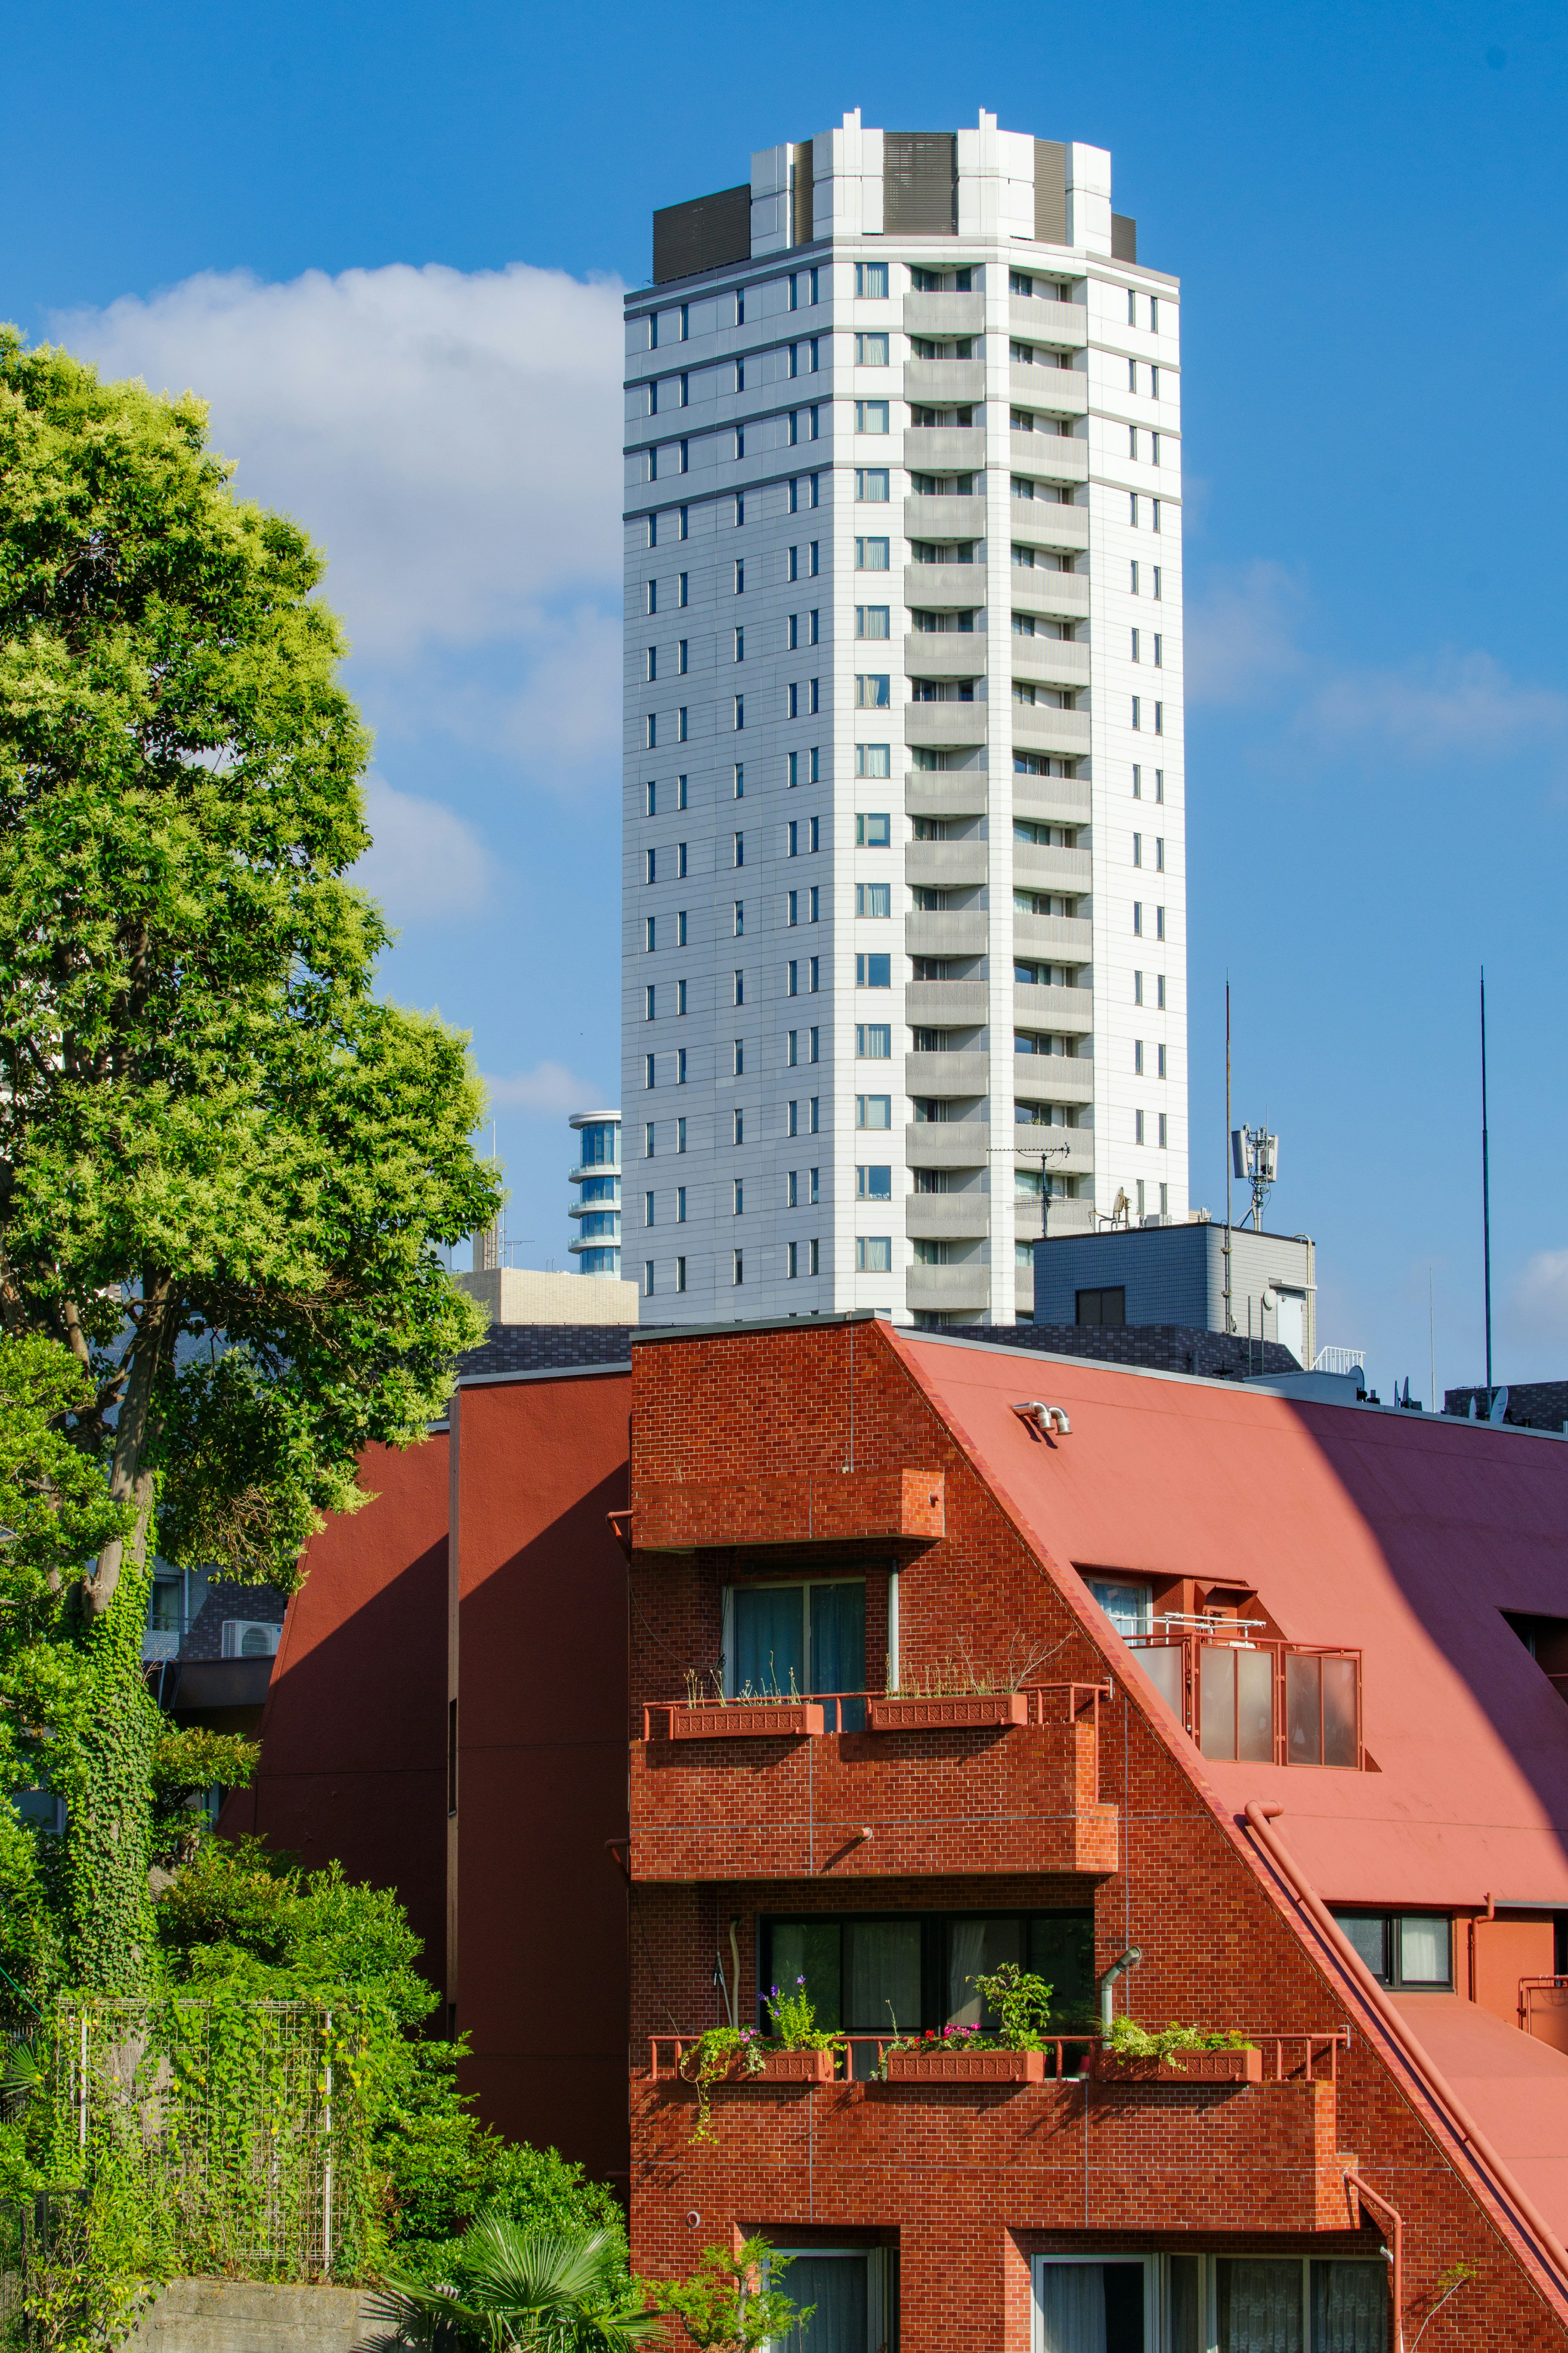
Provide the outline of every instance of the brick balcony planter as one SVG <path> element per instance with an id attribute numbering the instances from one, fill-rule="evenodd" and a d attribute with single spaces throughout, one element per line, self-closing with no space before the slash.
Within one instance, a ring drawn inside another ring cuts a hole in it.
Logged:
<path id="1" fill-rule="evenodd" d="M 1102 2050 L 1097 2053 L 1094 2067 L 1095 2079 L 1106 2083 L 1144 2084 L 1255 2084 L 1263 2082 L 1263 2053 L 1259 2048 L 1185 2052 L 1165 2060 L 1125 2057 Z"/>
<path id="2" fill-rule="evenodd" d="M 1028 1723 L 1028 1700 L 1023 1692 L 942 1696 L 897 1696 L 868 1697 L 867 1725 L 871 1732 L 952 1729 L 1000 1728 Z"/>
<path id="3" fill-rule="evenodd" d="M 650 1711 L 650 1736 L 678 1741 L 742 1737 L 801 1738 L 824 1733 L 824 1711 L 820 1703 L 803 1701 L 739 1701 L 695 1706 L 675 1704 Z"/>
<path id="4" fill-rule="evenodd" d="M 832 2048 L 787 2050 L 764 2053 L 761 2073 L 748 2073 L 739 2062 L 729 2080 L 733 2083 L 796 2084 L 816 2084 L 829 2083 L 835 2079 L 837 2052 Z"/>
<path id="5" fill-rule="evenodd" d="M 885 2063 L 888 2084 L 967 2084 L 1039 2083 L 1045 2079 L 1045 2052 L 1039 2050 L 946 2051 L 889 2052 Z"/>

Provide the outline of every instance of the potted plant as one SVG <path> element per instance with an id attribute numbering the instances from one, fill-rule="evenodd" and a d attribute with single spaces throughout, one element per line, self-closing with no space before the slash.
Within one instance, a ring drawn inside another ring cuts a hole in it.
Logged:
<path id="1" fill-rule="evenodd" d="M 1180 2082 L 1237 2084 L 1262 2083 L 1262 2052 L 1237 2032 L 1207 2031 L 1174 2021 L 1157 2031 L 1145 2030 L 1128 2016 L 1114 2020 L 1098 2054 L 1094 2072 L 1100 2080 L 1116 2082 Z"/>
<path id="2" fill-rule="evenodd" d="M 797 1978 L 794 1989 L 784 1994 L 776 1985 L 763 2000 L 773 2033 L 765 2035 L 755 2029 L 721 2025 L 708 2029 L 680 2054 L 676 2073 L 696 2089 L 698 2106 L 691 2138 L 696 2143 L 711 2143 L 711 2088 L 719 2083 L 744 2077 L 774 2084 L 820 2084 L 834 2081 L 838 2051 L 845 2046 L 843 2037 L 817 2026 L 813 2001 L 805 1992 L 804 1978 Z"/>
<path id="3" fill-rule="evenodd" d="M 927 1667 L 917 1679 L 889 1682 L 886 1694 L 868 1698 L 867 1729 L 877 1732 L 941 1729 L 998 1729 L 1027 1724 L 1029 1712 L 1026 1686 L 1049 1654 L 1025 1654 L 1015 1636 L 1005 1663 L 1000 1670 L 974 1662 L 964 1645 L 958 1653 Z"/>
<path id="4" fill-rule="evenodd" d="M 998 2031 L 989 2034 L 973 2026 L 950 2026 L 895 2041 L 884 2052 L 879 2074 L 886 2083 L 1017 2084 L 1043 2081 L 1052 1986 L 1038 1977 L 1011 1962 L 968 1980 L 998 2019 Z"/>
<path id="5" fill-rule="evenodd" d="M 685 1704 L 670 1703 L 648 1710 L 650 1736 L 659 1736 L 656 1726 L 663 1719 L 663 1736 L 672 1741 L 732 1737 L 796 1738 L 822 1735 L 826 1717 L 821 1702 L 804 1699 L 792 1686 L 787 1693 L 745 1687 L 740 1694 L 726 1697 L 719 1675 L 710 1672 L 710 1692 L 699 1672 L 687 1671 L 687 1698 Z"/>

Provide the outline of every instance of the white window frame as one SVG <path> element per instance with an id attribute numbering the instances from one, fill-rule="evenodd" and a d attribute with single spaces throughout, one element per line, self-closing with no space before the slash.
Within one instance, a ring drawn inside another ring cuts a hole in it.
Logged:
<path id="1" fill-rule="evenodd" d="M 809 1664 L 811 1651 L 811 1608 L 809 1597 L 812 1588 L 853 1585 L 865 1588 L 869 1581 L 865 1574 L 858 1576 L 784 1576 L 748 1579 L 742 1589 L 748 1592 L 769 1588 L 802 1589 L 803 1595 L 803 1656 Z M 727 1700 L 735 1700 L 733 1620 L 734 1585 L 722 1588 L 721 1633 L 724 1694 Z M 858 2249 L 800 2249 L 799 2253 L 860 2253 Z"/>
<path id="2" fill-rule="evenodd" d="M 1159 2353 L 1163 2279 L 1161 2256 L 1152 2253 L 1100 2251 L 1092 2253 L 1036 2254 L 1031 2260 L 1031 2353 L 1045 2353 L 1040 2282 L 1045 2268 L 1072 2265 L 1139 2263 L 1144 2273 L 1144 2342 L 1149 2353 Z M 1205 2337 L 1212 2338 L 1213 2329 L 1211 2322 L 1205 2326 Z M 1205 2302 L 1212 2307 L 1212 2290 Z"/>

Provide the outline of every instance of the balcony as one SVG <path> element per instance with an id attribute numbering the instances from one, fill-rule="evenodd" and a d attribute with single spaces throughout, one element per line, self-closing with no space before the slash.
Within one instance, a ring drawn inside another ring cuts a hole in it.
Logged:
<path id="1" fill-rule="evenodd" d="M 1010 639 L 1009 664 L 1012 676 L 1021 681 L 1077 689 L 1088 686 L 1090 679 L 1089 647 L 1086 644 L 1040 636 L 1029 636 L 1015 633 Z"/>
<path id="2" fill-rule="evenodd" d="M 1087 344 L 1088 312 L 1086 305 L 1027 296 L 1009 297 L 1009 325 L 1011 336 L 1020 341 L 1070 349 L 1082 348 Z"/>
<path id="3" fill-rule="evenodd" d="M 1093 1101 L 1094 1065 L 1090 1057 L 1059 1055 L 1019 1054 L 1014 1056 L 1013 1083 L 1015 1098 L 1082 1106 Z"/>
<path id="4" fill-rule="evenodd" d="M 984 815 L 988 805 L 987 777 L 984 769 L 945 774 L 914 771 L 907 776 L 905 785 L 905 809 L 911 816 L 962 817 Z"/>
<path id="5" fill-rule="evenodd" d="M 1353 1770 L 1365 1769 L 1362 1724 L 1362 1670 L 1360 1651 L 1247 1639 L 1243 1627 L 1234 1639 L 1220 1640 L 1167 1619 L 1163 1630 L 1131 1640 L 1140 1663 L 1205 1757 L 1221 1759 Z"/>
<path id="6" fill-rule="evenodd" d="M 936 910 L 910 913 L 905 918 L 906 951 L 911 955 L 949 955 L 984 954 L 987 948 L 989 918 L 984 910 Z"/>
<path id="7" fill-rule="evenodd" d="M 982 470 L 986 463 L 986 437 L 983 427 L 910 427 L 904 433 L 902 463 L 911 471 L 971 473 Z"/>
<path id="8" fill-rule="evenodd" d="M 1015 748 L 1042 751 L 1076 758 L 1089 753 L 1091 737 L 1090 716 L 1087 711 L 1067 710 L 1048 705 L 1014 703 L 1011 707 L 1011 736 Z"/>
<path id="9" fill-rule="evenodd" d="M 1016 774 L 1013 779 L 1013 802 L 1016 814 L 1039 820 L 1079 826 L 1088 824 L 1091 814 L 1091 796 L 1089 782 L 1077 778 L 1032 776 Z"/>
<path id="10" fill-rule="evenodd" d="M 982 680 L 986 670 L 987 639 L 984 630 L 916 630 L 904 636 L 904 669 L 906 676 Z"/>
<path id="11" fill-rule="evenodd" d="M 983 333 L 984 325 L 984 298 L 981 292 L 941 292 L 906 291 L 902 301 L 902 323 L 905 333 L 935 339 L 961 338 Z"/>
<path id="12" fill-rule="evenodd" d="M 1015 912 L 1013 922 L 1014 944 L 1016 952 L 1030 952 L 1053 960 L 1087 960 L 1092 952 L 1093 925 L 1089 921 L 1079 918 L 1047 916 Z"/>
<path id="13" fill-rule="evenodd" d="M 984 360 L 942 360 L 909 359 L 903 366 L 903 396 L 911 404 L 939 406 L 973 404 L 984 400 L 985 394 L 985 369 Z"/>
<path id="14" fill-rule="evenodd" d="M 689 1553 L 702 1550 L 856 1541 L 895 1541 L 924 1546 L 941 1540 L 944 1531 L 944 1474 L 940 1471 L 909 1468 L 888 1472 L 782 1474 L 714 1482 L 641 1483 L 636 1490 L 628 1533 L 632 1548 L 640 1552 Z"/>
<path id="15" fill-rule="evenodd" d="M 989 1017 L 989 986 L 982 980 L 910 982 L 905 986 L 905 1019 L 912 1025 L 931 1026 L 968 1026 L 984 1024 Z"/>
<path id="16" fill-rule="evenodd" d="M 983 564 L 911 564 L 903 568 L 903 594 L 906 604 L 913 608 L 972 610 L 984 607 L 986 599 L 986 571 Z M 1082 610 L 1088 611 L 1087 594 Z"/>
<path id="17" fill-rule="evenodd" d="M 1083 371 L 1037 364 L 1011 364 L 1009 371 L 1009 389 L 1013 403 L 1032 410 L 1058 415 L 1081 416 L 1088 412 L 1088 375 Z"/>
<path id="18" fill-rule="evenodd" d="M 989 1127 L 982 1122 L 970 1120 L 949 1122 L 918 1122 L 905 1127 L 905 1158 L 910 1167 L 960 1167 L 984 1169 L 988 1166 Z"/>
<path id="19" fill-rule="evenodd" d="M 911 1239 L 950 1239 L 983 1240 L 988 1235 L 988 1197 L 978 1190 L 950 1194 L 912 1193 L 906 1197 L 905 1233 Z"/>
<path id="20" fill-rule="evenodd" d="M 904 706 L 904 738 L 910 747 L 962 748 L 984 744 L 987 734 L 987 707 L 984 701 L 962 702 L 957 700 L 928 702 L 911 702 Z"/>
<path id="21" fill-rule="evenodd" d="M 953 841 L 919 841 L 905 845 L 905 880 L 911 885 L 979 886 L 987 881 L 989 846 L 984 838 Z"/>
<path id="22" fill-rule="evenodd" d="M 1021 886 L 1080 893 L 1091 888 L 1092 862 L 1089 851 L 1016 840 L 1013 846 L 1014 878 Z"/>
<path id="23" fill-rule="evenodd" d="M 1089 581 L 1088 575 L 1043 566 L 1013 565 L 1010 575 L 1009 599 L 1012 609 L 1043 616 L 1077 618 L 1086 617 L 1089 610 Z"/>
<path id="24" fill-rule="evenodd" d="M 1015 1134 L 1019 1155 L 1052 1153 L 1048 1171 L 1054 1177 L 1064 1174 L 1085 1175 L 1093 1173 L 1093 1129 L 1028 1124 L 1016 1124 Z M 1056 1207 L 1053 1202 L 1053 1231 Z"/>
<path id="25" fill-rule="evenodd" d="M 1028 500 L 1012 500 L 1008 528 L 1012 542 L 1047 550 L 1081 551 L 1089 547 L 1089 506 L 1041 499 Z"/>
<path id="26" fill-rule="evenodd" d="M 931 1052 L 910 1052 L 905 1057 L 905 1088 L 910 1094 L 940 1097 L 984 1097 L 988 1090 L 989 1058 L 984 1051 L 952 1050 Z"/>
<path id="27" fill-rule="evenodd" d="M 1093 997 L 1091 989 L 1046 985 L 1015 983 L 1013 995 L 1014 1020 L 1019 1026 L 1047 1026 L 1063 1033 L 1081 1035 L 1090 1032 L 1093 1027 Z"/>
<path id="28" fill-rule="evenodd" d="M 981 496 L 942 496 L 909 495 L 903 502 L 904 530 L 909 538 L 930 542 L 975 542 L 984 537 L 986 500 Z"/>
<path id="29" fill-rule="evenodd" d="M 991 1272 L 989 1266 L 977 1261 L 959 1264 L 910 1266 L 906 1278 L 906 1303 L 911 1310 L 944 1313 L 990 1311 Z"/>
<path id="30" fill-rule="evenodd" d="M 1079 483 L 1087 481 L 1089 474 L 1089 444 L 1087 438 L 1041 431 L 1026 432 L 1013 431 L 1009 435 L 1009 459 L 1014 470 L 1047 481 Z"/>

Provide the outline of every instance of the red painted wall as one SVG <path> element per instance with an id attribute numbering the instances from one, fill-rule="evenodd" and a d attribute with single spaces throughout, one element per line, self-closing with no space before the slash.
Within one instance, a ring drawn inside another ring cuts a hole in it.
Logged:
<path id="1" fill-rule="evenodd" d="M 448 1966 L 458 2028 L 469 2036 L 474 2054 L 464 2073 L 484 2117 L 510 2137 L 552 2146 L 624 2186 L 627 2172 L 626 1883 L 605 1842 L 626 1838 L 626 1563 L 605 1516 L 626 1504 L 630 1375 L 622 1373 L 529 1378 L 463 1388 L 454 1404 L 453 1589 L 458 1617 L 449 1688 L 458 1700 L 458 1811 L 449 1829 L 449 1903 L 458 1928 Z"/>
<path id="2" fill-rule="evenodd" d="M 336 1857 L 351 1878 L 395 1889 L 425 1946 L 424 1968 L 438 1991 L 445 1980 L 445 1624 L 447 1594 L 447 1439 L 440 1433 L 403 1452 L 376 1448 L 365 1458 L 361 1476 L 375 1499 L 354 1516 L 331 1519 L 309 1546 L 304 1584 L 289 1604 L 260 1727 L 261 1757 L 254 1785 L 226 1802 L 218 1828 L 226 1836 L 255 1830 L 314 1868 Z"/>

